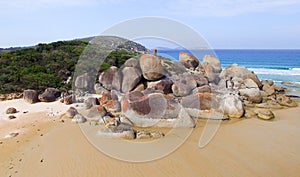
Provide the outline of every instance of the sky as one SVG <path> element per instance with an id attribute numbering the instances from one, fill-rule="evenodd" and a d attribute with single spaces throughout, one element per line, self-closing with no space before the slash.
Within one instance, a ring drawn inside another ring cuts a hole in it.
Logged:
<path id="1" fill-rule="evenodd" d="M 153 0 L 149 1 L 139 0 L 0 0 L 0 48 L 16 47 L 21 46 L 31 46 L 40 43 L 44 43 L 98 35 L 112 26 L 121 22 L 135 18 L 152 16 L 159 17 L 163 17 L 175 20 L 188 26 L 198 32 L 209 44 L 213 49 L 300 49 L 300 0 L 188 0 Z"/>

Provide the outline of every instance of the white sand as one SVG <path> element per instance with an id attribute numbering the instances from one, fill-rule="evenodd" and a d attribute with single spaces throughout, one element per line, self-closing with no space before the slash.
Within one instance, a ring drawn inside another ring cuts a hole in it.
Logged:
<path id="1" fill-rule="evenodd" d="M 254 118 L 250 119 L 226 122 L 223 123 L 214 138 L 208 145 L 201 149 L 198 146 L 199 138 L 203 129 L 204 122 L 200 122 L 186 142 L 174 152 L 164 158 L 153 161 L 142 163 L 132 163 L 120 161 L 109 157 L 96 149 L 83 135 L 81 130 L 77 124 L 71 123 L 68 119 L 63 123 L 58 120 L 58 117 L 45 117 L 41 120 L 41 116 L 46 115 L 50 104 L 39 103 L 31 106 L 36 106 L 47 112 L 30 114 L 23 116 L 8 127 L 15 130 L 17 126 L 25 126 L 27 132 L 10 139 L 1 139 L 0 150 L 0 176 L 8 176 L 55 177 L 93 177 L 97 176 L 104 177 L 153 177 L 168 177 L 231 176 L 267 176 L 278 177 L 287 176 L 294 177 L 299 176 L 300 172 L 300 117 L 300 107 L 275 111 L 276 117 L 274 121 L 264 121 Z M 68 106 L 63 108 L 61 104 L 57 104 L 61 106 L 61 110 L 63 113 Z M 25 107 L 19 107 L 15 106 L 19 110 L 25 109 Z M 2 121 L 3 125 L 9 121 Z M 15 125 L 18 121 L 23 123 Z"/>

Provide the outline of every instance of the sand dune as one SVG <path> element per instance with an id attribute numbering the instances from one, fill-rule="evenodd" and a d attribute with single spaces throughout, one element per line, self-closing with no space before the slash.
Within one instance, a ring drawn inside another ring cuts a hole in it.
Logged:
<path id="1" fill-rule="evenodd" d="M 299 176 L 300 170 L 300 141 L 299 137 L 300 133 L 300 120 L 298 115 L 300 115 L 300 107 L 290 109 L 275 111 L 276 119 L 270 122 L 260 120 L 255 118 L 237 121 L 223 122 L 214 139 L 206 146 L 200 149 L 198 143 L 205 122 L 198 121 L 198 125 L 184 144 L 171 154 L 163 158 L 153 161 L 141 163 L 133 163 L 117 160 L 110 157 L 101 152 L 96 148 L 86 139 L 78 125 L 66 120 L 64 123 L 60 121 L 58 116 L 54 117 L 47 116 L 47 112 L 28 114 L 6 126 L 5 130 L 3 125 L 8 123 L 1 122 L 1 132 L 12 130 L 17 130 L 23 127 L 27 130 L 14 138 L 5 139 L 1 136 L 0 153 L 0 176 L 6 176 L 71 177 L 93 177 L 97 176 L 110 177 L 118 176 L 131 177 L 148 177 L 150 176 L 161 177 L 172 176 L 172 177 L 225 176 Z"/>

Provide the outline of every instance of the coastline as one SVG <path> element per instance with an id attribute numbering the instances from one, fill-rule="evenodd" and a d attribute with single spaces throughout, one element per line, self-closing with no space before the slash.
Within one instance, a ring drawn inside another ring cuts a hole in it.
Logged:
<path id="1" fill-rule="evenodd" d="M 254 118 L 239 120 L 241 119 L 234 119 L 223 122 L 216 135 L 208 145 L 201 149 L 198 146 L 198 142 L 205 123 L 205 121 L 198 120 L 197 126 L 193 131 L 190 137 L 174 152 L 164 158 L 153 161 L 142 163 L 132 163 L 120 161 L 109 157 L 96 149 L 83 135 L 79 126 L 69 120 L 61 122 L 59 116 L 49 116 L 49 112 L 45 111 L 37 113 L 30 113 L 23 115 L 14 120 L 9 121 L 3 120 L 0 121 L 2 136 L 4 131 L 9 132 L 24 127 L 27 131 L 21 132 L 17 137 L 4 139 L 1 135 L 0 156 L 0 160 L 3 165 L 0 168 L 0 176 L 60 176 L 64 177 L 77 176 L 145 176 L 145 174 L 158 177 L 163 176 L 264 176 L 296 176 L 300 171 L 298 167 L 300 164 L 300 154 L 297 152 L 300 147 L 300 141 L 297 137 L 300 132 L 300 119 L 296 116 L 300 114 L 300 107 L 273 111 L 276 118 L 272 121 L 265 121 Z M 61 107 L 62 104 L 56 102 L 52 104 Z"/>

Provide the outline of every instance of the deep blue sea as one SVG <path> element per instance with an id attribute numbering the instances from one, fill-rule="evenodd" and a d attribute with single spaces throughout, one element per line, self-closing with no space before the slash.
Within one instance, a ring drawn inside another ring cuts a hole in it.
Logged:
<path id="1" fill-rule="evenodd" d="M 202 51 L 172 50 L 158 50 L 158 55 L 160 55 L 171 58 L 178 61 L 180 51 L 185 51 L 193 54 L 198 57 L 200 61 L 203 56 L 207 54 L 215 55 L 219 58 L 221 62 L 222 68 L 225 68 L 229 65 L 235 63 L 240 65 L 245 66 L 250 70 L 254 71 L 258 76 L 261 80 L 270 79 L 274 81 L 278 84 L 284 81 L 300 84 L 300 50 L 228 50 L 219 49 L 212 51 Z M 290 89 L 296 90 L 300 90 L 300 88 L 295 87 Z"/>

